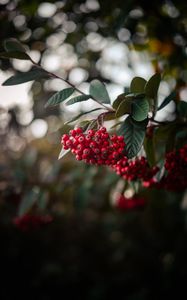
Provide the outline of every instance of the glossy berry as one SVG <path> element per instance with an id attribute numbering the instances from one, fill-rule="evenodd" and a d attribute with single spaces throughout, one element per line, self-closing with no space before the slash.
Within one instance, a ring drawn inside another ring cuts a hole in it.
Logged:
<path id="1" fill-rule="evenodd" d="M 117 163 L 112 166 L 112 168 L 117 174 L 121 176 L 126 180 L 130 181 L 141 180 L 144 182 L 151 182 L 158 171 L 160 169 L 157 167 L 150 167 L 145 157 L 141 157 L 137 158 L 134 160 L 129 160 L 125 157 L 124 157 L 117 161 Z"/>
<path id="2" fill-rule="evenodd" d="M 186 189 L 187 187 L 187 145 L 184 146 L 178 150 L 172 151 L 166 154 L 165 167 L 165 168 L 167 172 L 163 177 L 160 182 L 157 186 L 165 189 L 176 191 L 182 191 Z"/>
<path id="3" fill-rule="evenodd" d="M 84 134 L 81 128 L 78 128 L 70 131 L 69 135 L 64 134 L 61 141 L 62 145 L 65 150 L 70 149 L 75 156 L 77 160 L 84 160 L 87 164 L 106 165 L 111 165 L 117 163 L 118 160 L 124 157 L 124 152 L 125 144 L 123 136 L 113 135 L 111 138 L 105 127 L 102 127 L 96 131 L 94 130 L 89 130 Z"/>

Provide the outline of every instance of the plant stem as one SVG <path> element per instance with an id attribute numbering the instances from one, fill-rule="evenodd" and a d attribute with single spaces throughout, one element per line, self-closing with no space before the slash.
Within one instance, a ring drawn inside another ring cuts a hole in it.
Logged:
<path id="1" fill-rule="evenodd" d="M 39 64 L 38 64 L 31 59 L 30 59 L 34 66 L 35 66 L 41 69 L 46 72 L 49 76 L 59 79 L 65 82 L 70 86 L 73 88 L 82 95 L 87 95 L 83 92 L 78 88 L 66 79 L 63 78 L 53 73 L 46 70 Z M 104 107 L 107 110 L 111 112 L 114 110 L 110 108 L 105 105 L 90 95 L 89 95 L 92 100 L 96 102 L 100 105 Z"/>

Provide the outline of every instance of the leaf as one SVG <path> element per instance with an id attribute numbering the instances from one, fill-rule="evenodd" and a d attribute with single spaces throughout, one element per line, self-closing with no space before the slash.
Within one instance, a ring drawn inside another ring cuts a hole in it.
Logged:
<path id="1" fill-rule="evenodd" d="M 146 153 L 146 155 L 148 162 L 151 167 L 155 165 L 156 163 L 155 151 L 154 144 L 154 140 L 153 138 L 145 137 L 144 142 L 144 149 Z"/>
<path id="2" fill-rule="evenodd" d="M 164 125 L 160 125 L 160 126 L 155 128 L 153 137 L 154 141 L 153 140 L 155 147 L 155 152 L 156 162 L 159 163 L 159 161 L 165 159 L 166 143 L 168 143 L 169 137 L 171 136 L 172 138 L 173 132 L 174 132 L 176 127 L 176 123 L 172 122 L 171 123 L 171 124 Z"/>
<path id="3" fill-rule="evenodd" d="M 59 154 L 58 159 L 58 160 L 62 158 L 68 153 L 70 152 L 70 149 L 65 150 L 65 149 L 62 148 Z"/>
<path id="4" fill-rule="evenodd" d="M 56 93 L 51 97 L 48 100 L 45 105 L 45 107 L 58 105 L 59 104 L 61 103 L 72 95 L 75 90 L 75 89 L 71 87 L 72 88 L 67 88 L 60 91 Z"/>
<path id="5" fill-rule="evenodd" d="M 146 128 L 148 121 L 146 120 L 142 122 L 137 122 L 133 120 L 129 115 L 125 120 L 120 129 L 119 130 L 119 134 L 124 136 L 125 144 L 126 144 L 125 149 L 127 152 L 127 156 L 128 158 L 132 158 L 137 155 L 141 148 L 144 141 L 145 133 Z"/>
<path id="6" fill-rule="evenodd" d="M 90 99 L 90 95 L 79 95 L 81 96 L 77 96 L 75 97 L 70 99 L 66 104 L 67 105 L 71 105 L 76 103 L 85 101 L 89 99 Z"/>
<path id="7" fill-rule="evenodd" d="M 177 111 L 180 117 L 185 118 L 187 117 L 187 102 L 183 101 L 179 101 L 177 105 Z"/>
<path id="8" fill-rule="evenodd" d="M 157 110 L 158 102 L 157 98 L 157 94 L 161 79 L 161 75 L 157 73 L 153 75 L 146 84 L 145 87 L 145 93 L 148 98 L 151 109 L 153 111 L 153 115 L 155 115 Z"/>
<path id="9" fill-rule="evenodd" d="M 14 38 L 10 38 L 10 39 L 5 40 L 4 45 L 5 50 L 8 52 L 16 51 L 17 52 L 24 52 L 26 51 L 24 47 L 19 41 Z"/>
<path id="10" fill-rule="evenodd" d="M 158 143 L 160 141 L 165 141 L 167 138 L 171 130 L 173 130 L 173 129 L 176 125 L 175 123 L 171 122 L 171 124 L 163 125 L 159 125 L 161 126 L 157 127 L 154 133 L 155 142 Z"/>
<path id="11" fill-rule="evenodd" d="M 49 193 L 46 191 L 41 191 L 39 195 L 39 197 L 37 201 L 37 206 L 40 211 L 44 211 L 47 207 L 47 206 L 49 199 Z"/>
<path id="12" fill-rule="evenodd" d="M 78 115 L 74 117 L 70 120 L 65 123 L 66 124 L 68 124 L 75 121 L 84 115 L 85 115 L 92 112 L 103 109 L 104 108 L 97 108 L 93 109 L 89 111 L 83 112 Z"/>
<path id="13" fill-rule="evenodd" d="M 149 111 L 149 105 L 148 101 L 144 98 L 140 99 L 137 99 L 132 102 L 132 118 L 137 121 L 142 121 L 146 119 Z"/>
<path id="14" fill-rule="evenodd" d="M 131 82 L 130 87 L 130 91 L 133 93 L 143 93 L 144 91 L 145 86 L 146 84 L 146 80 L 143 78 L 139 77 L 135 77 Z"/>
<path id="15" fill-rule="evenodd" d="M 104 113 L 103 116 L 103 120 L 106 121 L 114 120 L 116 118 L 115 115 L 115 110 L 113 113 L 112 111 L 110 112 L 111 111 Z"/>
<path id="16" fill-rule="evenodd" d="M 15 59 L 26 60 L 30 60 L 30 59 L 29 55 L 23 52 L 13 51 L 9 52 L 2 52 L 0 53 L 0 57 L 5 58 Z"/>
<path id="17" fill-rule="evenodd" d="M 34 188 L 30 191 L 28 192 L 24 195 L 22 200 L 19 206 L 18 211 L 18 215 L 21 216 L 27 213 L 31 209 L 38 199 L 39 193 L 39 189 L 40 188 L 36 187 Z"/>
<path id="18" fill-rule="evenodd" d="M 83 132 L 84 131 L 87 129 L 91 122 L 90 120 L 84 120 L 82 121 L 77 123 L 76 126 L 82 128 Z"/>
<path id="19" fill-rule="evenodd" d="M 115 128 L 120 125 L 124 123 L 121 121 L 116 123 L 111 127 L 111 129 Z"/>
<path id="20" fill-rule="evenodd" d="M 96 79 L 92 81 L 91 82 L 89 92 L 92 97 L 97 100 L 103 103 L 110 103 L 110 98 L 106 88 L 104 84 L 98 80 Z"/>
<path id="21" fill-rule="evenodd" d="M 98 128 L 98 124 L 97 119 L 92 119 L 88 127 L 87 126 L 87 131 L 91 129 L 95 129 L 94 130 Z"/>
<path id="22" fill-rule="evenodd" d="M 148 81 L 145 86 L 145 93 L 147 96 L 148 97 L 155 99 L 157 96 L 158 89 L 160 84 L 161 79 L 161 75 L 157 73 L 153 75 Z"/>
<path id="23" fill-rule="evenodd" d="M 116 119 L 115 112 L 116 111 L 110 111 L 102 113 L 97 117 L 97 123 L 101 125 L 102 127 L 103 123 L 103 122 L 112 120 Z"/>
<path id="24" fill-rule="evenodd" d="M 116 112 L 116 116 L 117 118 L 122 116 L 126 114 L 130 114 L 131 112 L 131 107 L 132 103 L 131 99 L 126 99 L 122 101 L 120 105 L 119 105 L 117 110 Z"/>
<path id="25" fill-rule="evenodd" d="M 167 96 L 158 108 L 157 111 L 161 110 L 162 109 L 167 105 L 173 100 L 175 99 L 176 95 L 176 91 L 172 91 L 169 96 Z"/>
<path id="26" fill-rule="evenodd" d="M 112 105 L 112 106 L 116 111 L 118 107 L 125 98 L 126 94 L 124 93 L 123 93 L 119 95 L 118 96 L 114 101 Z"/>
<path id="27" fill-rule="evenodd" d="M 6 80 L 2 85 L 5 86 L 17 85 L 20 84 L 34 80 L 40 79 L 45 77 L 48 76 L 47 72 L 41 69 L 35 68 L 27 72 L 20 72 Z"/>

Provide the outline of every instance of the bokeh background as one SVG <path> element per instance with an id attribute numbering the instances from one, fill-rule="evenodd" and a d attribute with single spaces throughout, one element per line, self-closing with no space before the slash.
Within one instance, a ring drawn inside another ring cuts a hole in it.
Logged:
<path id="1" fill-rule="evenodd" d="M 34 299 L 56 299 L 58 293 L 82 299 L 114 299 L 120 295 L 127 299 L 157 299 L 178 297 L 185 287 L 187 272 L 186 250 L 187 246 L 186 227 L 186 208 L 183 194 L 149 190 L 145 192 L 144 197 L 150 200 L 144 209 L 127 212 L 121 211 L 115 207 L 114 193 L 121 185 L 119 177 L 106 168 L 90 166 L 77 162 L 69 155 L 58 161 L 58 155 L 61 149 L 60 136 L 71 128 L 62 124 L 74 115 L 94 105 L 90 102 L 86 106 L 78 104 L 68 107 L 64 105 L 48 108 L 43 108 L 50 95 L 68 86 L 60 79 L 48 79 L 10 87 L 0 87 L 0 236 L 2 245 L 0 249 L 1 271 L 4 281 L 0 294 L 2 299 L 12 299 L 10 295 L 12 288 L 21 298 Z M 99 1 L 95 0 L 79 1 L 52 1 L 0 0 L 0 50 L 3 51 L 3 41 L 8 38 L 16 38 L 25 44 L 32 59 L 42 64 L 44 68 L 68 80 L 84 91 L 88 90 L 89 82 L 95 78 L 105 82 L 112 99 L 124 91 L 134 76 L 141 76 L 147 79 L 157 71 L 162 73 L 163 78 L 159 91 L 159 102 L 173 90 L 176 90 L 178 100 L 186 101 L 187 97 L 187 44 L 187 6 L 185 1 L 137 1 L 133 0 Z M 15 226 L 14 221 L 24 203 L 32 203 L 32 213 L 52 216 L 52 222 L 36 229 L 24 232 Z M 1 59 L 0 64 L 0 83 L 16 71 L 28 71 L 31 67 L 30 62 L 26 61 Z M 170 102 L 156 120 L 174 120 L 174 103 Z M 26 297 L 23 286 L 27 289 Z"/>

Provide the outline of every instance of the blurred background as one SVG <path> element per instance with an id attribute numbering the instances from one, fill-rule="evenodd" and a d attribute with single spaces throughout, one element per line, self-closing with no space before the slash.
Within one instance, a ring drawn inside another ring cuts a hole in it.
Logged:
<path id="1" fill-rule="evenodd" d="M 162 299 L 163 295 L 169 298 L 183 291 L 187 274 L 185 252 L 187 247 L 186 232 L 186 212 L 185 203 L 181 204 L 182 194 L 151 190 L 144 192 L 144 197 L 150 200 L 145 209 L 128 212 L 121 211 L 115 207 L 114 191 L 120 186 L 119 177 L 106 168 L 85 165 L 76 161 L 69 155 L 59 161 L 58 156 L 61 149 L 60 142 L 61 135 L 69 130 L 71 126 L 62 126 L 71 117 L 94 105 L 91 101 L 85 106 L 81 104 L 66 107 L 62 105 L 51 108 L 44 108 L 45 103 L 52 94 L 68 86 L 60 79 L 47 79 L 10 87 L 0 87 L 0 236 L 2 244 L 0 255 L 3 276 L 6 283 L 0 292 L 2 299 L 11 299 L 6 287 L 11 286 L 23 298 L 25 294 L 20 285 L 25 285 L 28 291 L 27 299 L 55 299 L 58 292 L 69 294 L 70 298 L 79 295 L 81 299 L 113 299 L 121 294 L 127 299 Z M 89 82 L 95 78 L 105 82 L 110 95 L 113 101 L 127 87 L 134 76 L 141 76 L 147 79 L 157 71 L 162 72 L 163 78 L 159 91 L 159 102 L 173 90 L 177 90 L 177 99 L 187 101 L 187 43 L 187 6 L 185 1 L 122 1 L 72 0 L 68 1 L 0 0 L 0 51 L 3 51 L 3 41 L 8 38 L 16 38 L 28 47 L 28 54 L 46 69 L 68 80 L 84 92 L 88 90 Z M 51 216 L 53 221 L 36 229 L 32 228 L 26 232 L 15 226 L 15 218 L 26 208 L 34 214 Z M 32 67 L 29 61 L 0 59 L 0 84 L 16 71 L 27 71 Z M 173 120 L 175 116 L 175 106 L 172 102 L 157 116 L 157 120 Z"/>

